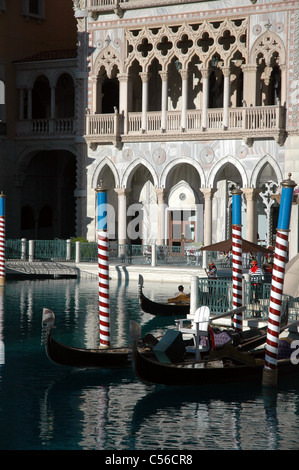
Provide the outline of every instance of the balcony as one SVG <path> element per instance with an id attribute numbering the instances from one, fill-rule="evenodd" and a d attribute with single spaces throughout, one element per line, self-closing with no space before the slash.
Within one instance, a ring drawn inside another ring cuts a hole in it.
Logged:
<path id="1" fill-rule="evenodd" d="M 203 116 L 201 110 L 187 110 L 186 115 L 186 126 L 183 130 L 181 123 L 182 111 L 167 111 L 165 129 L 162 129 L 162 112 L 147 112 L 146 129 L 142 129 L 142 113 L 130 112 L 126 115 L 114 114 L 86 114 L 86 132 L 85 139 L 90 144 L 112 143 L 144 141 L 193 140 L 230 139 L 244 139 L 249 145 L 254 139 L 263 138 L 272 138 L 282 145 L 285 135 L 285 108 L 281 106 L 264 106 L 266 107 L 229 108 L 228 126 L 224 127 L 223 123 L 224 117 L 223 109 L 207 109 L 206 127 L 203 127 Z"/>
<path id="2" fill-rule="evenodd" d="M 73 137 L 75 133 L 75 118 L 46 118 L 44 119 L 20 120 L 16 122 L 16 136 L 22 138 L 47 138 L 51 137 L 60 138 Z"/>
<path id="3" fill-rule="evenodd" d="M 149 4 L 148 0 L 87 0 L 87 5 L 86 9 L 89 11 L 91 15 L 97 16 L 98 13 L 101 13 L 113 11 L 121 17 L 126 10 L 148 8 Z M 178 0 L 151 0 L 150 5 L 151 7 L 158 6 L 178 4 Z M 194 3 L 194 0 L 180 0 L 179 4 L 180 3 Z M 201 0 L 199 1 L 205 1 Z"/>

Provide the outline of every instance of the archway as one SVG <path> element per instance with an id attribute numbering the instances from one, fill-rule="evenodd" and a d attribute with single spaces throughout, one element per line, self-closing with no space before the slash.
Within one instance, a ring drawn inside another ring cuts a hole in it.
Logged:
<path id="1" fill-rule="evenodd" d="M 146 245 L 152 243 L 156 240 L 157 228 L 157 211 L 152 210 L 157 207 L 157 198 L 154 189 L 154 179 L 149 169 L 142 164 L 139 164 L 130 175 L 128 179 L 128 186 L 130 189 L 129 202 L 127 215 L 128 235 L 132 244 L 144 244 Z"/>
<path id="2" fill-rule="evenodd" d="M 102 165 L 100 171 L 97 172 L 97 184 L 94 186 L 99 186 L 101 182 L 103 186 L 107 191 L 107 201 L 108 205 L 107 216 L 107 232 L 109 240 L 111 241 L 116 239 L 118 231 L 118 219 L 119 221 L 117 195 L 114 189 L 117 185 L 115 179 L 114 168 L 109 166 L 110 162 L 108 159 L 108 162 Z"/>
<path id="3" fill-rule="evenodd" d="M 278 219 L 279 209 L 279 205 L 273 196 L 278 195 L 279 189 L 279 184 L 274 170 L 269 162 L 265 162 L 260 170 L 257 181 L 257 185 L 261 190 L 259 194 L 257 207 L 258 221 L 258 239 L 267 246 L 275 244 L 275 237 Z"/>
<path id="4" fill-rule="evenodd" d="M 55 96 L 55 112 L 57 118 L 71 118 L 75 116 L 75 89 L 73 80 L 71 76 L 67 73 L 63 73 L 59 78 L 56 85 Z"/>
<path id="5" fill-rule="evenodd" d="M 231 162 L 227 162 L 219 168 L 215 176 L 214 185 L 217 189 L 213 198 L 213 207 L 212 212 L 213 216 L 212 221 L 212 243 L 215 243 L 231 237 L 232 231 L 231 191 L 235 188 L 242 188 L 242 177 L 240 172 L 236 166 Z M 242 204 L 242 216 L 244 216 L 244 204 Z"/>
<path id="6" fill-rule="evenodd" d="M 24 179 L 22 188 L 20 206 L 22 207 L 20 224 L 21 234 L 22 238 L 42 239 L 65 238 L 70 238 L 76 235 L 75 230 L 75 200 L 74 195 L 76 179 L 76 161 L 75 157 L 71 152 L 60 150 L 52 151 L 41 151 L 32 156 L 24 171 Z"/>
<path id="7" fill-rule="evenodd" d="M 44 119 L 50 117 L 51 109 L 51 92 L 50 85 L 48 80 L 45 76 L 41 75 L 36 80 L 33 87 L 32 92 L 32 119 Z"/>
<path id="8" fill-rule="evenodd" d="M 179 254 L 184 248 L 186 243 L 203 241 L 203 196 L 199 189 L 201 185 L 201 179 L 199 173 L 195 171 L 194 166 L 188 163 L 178 163 L 170 168 L 165 181 L 165 185 L 168 195 L 168 205 L 166 218 L 167 222 L 169 245 L 174 253 L 175 249 Z"/>

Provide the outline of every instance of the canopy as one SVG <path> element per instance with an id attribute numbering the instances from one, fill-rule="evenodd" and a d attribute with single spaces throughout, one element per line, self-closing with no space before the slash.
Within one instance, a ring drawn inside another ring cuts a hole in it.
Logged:
<path id="1" fill-rule="evenodd" d="M 242 239 L 242 252 L 250 252 L 259 253 L 257 252 L 266 253 L 273 253 L 273 249 L 271 248 L 266 248 L 252 242 Z M 226 251 L 224 252 L 232 251 L 232 238 L 225 240 L 214 244 L 202 247 L 202 250 L 211 251 Z"/>
<path id="2" fill-rule="evenodd" d="M 283 294 L 285 294 L 294 297 L 294 298 L 299 297 L 299 254 L 298 254 L 293 258 L 286 264 L 284 281 Z"/>

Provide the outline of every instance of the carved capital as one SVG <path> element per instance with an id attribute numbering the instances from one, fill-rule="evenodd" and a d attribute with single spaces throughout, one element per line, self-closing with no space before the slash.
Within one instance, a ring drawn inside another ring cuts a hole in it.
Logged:
<path id="1" fill-rule="evenodd" d="M 222 69 L 224 77 L 229 77 L 231 72 L 231 71 L 229 66 L 226 66 L 222 67 Z"/>
<path id="2" fill-rule="evenodd" d="M 114 188 L 115 192 L 117 193 L 118 197 L 125 196 L 126 196 L 130 193 L 131 189 L 123 188 Z"/>
<path id="3" fill-rule="evenodd" d="M 209 68 L 201 68 L 202 78 L 209 78 Z"/>
<path id="4" fill-rule="evenodd" d="M 241 65 L 243 66 L 241 67 L 244 73 L 256 73 L 257 67 L 257 65 L 255 64 L 243 64 L 245 65 Z"/>
<path id="5" fill-rule="evenodd" d="M 163 204 L 165 199 L 166 194 L 166 190 L 163 188 L 156 188 L 154 189 L 157 196 L 158 202 L 158 204 Z"/>
<path id="6" fill-rule="evenodd" d="M 117 77 L 120 83 L 121 82 L 128 82 L 130 78 L 129 75 L 130 74 L 119 74 Z"/>
<path id="7" fill-rule="evenodd" d="M 182 80 L 184 80 L 188 79 L 188 70 L 184 69 L 181 69 L 180 72 Z"/>
<path id="8" fill-rule="evenodd" d="M 247 201 L 256 201 L 261 190 L 260 188 L 242 188 L 242 190 L 245 195 Z"/>
<path id="9" fill-rule="evenodd" d="M 203 194 L 204 194 L 204 198 L 208 200 L 212 199 L 213 197 L 213 196 L 217 190 L 217 188 L 202 188 L 200 189 Z"/>
<path id="10" fill-rule="evenodd" d="M 142 82 L 148 82 L 148 81 L 150 77 L 150 73 L 148 72 L 140 72 L 140 74 L 139 74 L 141 78 Z"/>
<path id="11" fill-rule="evenodd" d="M 163 81 L 166 81 L 168 78 L 168 72 L 166 71 L 159 71 L 159 73 L 161 77 L 162 82 Z"/>

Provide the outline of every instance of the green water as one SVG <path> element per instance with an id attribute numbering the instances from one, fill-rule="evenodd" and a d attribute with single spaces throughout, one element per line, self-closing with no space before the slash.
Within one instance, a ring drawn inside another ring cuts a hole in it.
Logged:
<path id="1" fill-rule="evenodd" d="M 281 384 L 275 392 L 266 395 L 261 386 L 193 387 L 167 387 L 144 384 L 138 381 L 130 369 L 118 371 L 87 371 L 58 366 L 49 361 L 41 344 L 42 329 L 41 320 L 43 307 L 51 308 L 56 313 L 56 327 L 53 333 L 57 339 L 67 344 L 83 347 L 93 347 L 98 345 L 98 288 L 96 280 L 81 281 L 70 280 L 42 280 L 36 281 L 8 281 L 0 298 L 0 334 L 5 347 L 5 358 L 0 366 L 0 450 L 15 450 L 159 450 L 246 450 L 299 449 L 299 443 L 299 380 Z M 111 313 L 111 341 L 113 346 L 127 345 L 130 319 L 141 322 L 142 333 L 163 331 L 169 323 L 173 325 L 173 320 L 160 320 L 140 311 L 137 295 L 137 282 L 122 285 L 112 281 L 110 285 Z M 145 292 L 154 298 L 166 297 L 177 287 L 153 283 L 145 287 Z"/>

